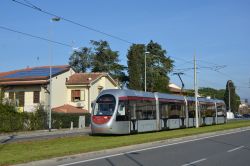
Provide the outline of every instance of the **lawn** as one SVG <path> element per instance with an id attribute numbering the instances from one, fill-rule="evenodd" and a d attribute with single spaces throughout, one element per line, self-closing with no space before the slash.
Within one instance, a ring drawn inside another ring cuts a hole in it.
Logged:
<path id="1" fill-rule="evenodd" d="M 202 127 L 197 129 L 195 128 L 182 129 L 166 131 L 149 133 L 139 134 L 135 135 L 113 136 L 81 136 L 60 138 L 22 142 L 18 143 L 2 144 L 0 146 L 0 165 L 6 165 L 20 163 L 37 160 L 46 159 L 54 157 L 62 156 L 81 153 L 113 148 L 118 147 L 149 142 L 174 138 L 182 137 L 191 135 L 204 133 L 224 130 L 243 127 L 250 126 L 250 120 L 246 121 L 233 121 L 226 124 Z"/>

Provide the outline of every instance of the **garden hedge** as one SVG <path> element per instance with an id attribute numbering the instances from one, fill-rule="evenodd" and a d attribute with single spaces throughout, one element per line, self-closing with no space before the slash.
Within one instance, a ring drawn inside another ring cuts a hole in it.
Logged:
<path id="1" fill-rule="evenodd" d="M 42 109 L 38 108 L 37 111 L 31 113 L 27 112 L 20 113 L 16 111 L 15 107 L 14 107 L 10 105 L 6 105 L 0 104 L 0 133 L 5 132 L 23 131 L 48 129 L 48 119 L 47 112 L 46 112 Z M 85 116 L 85 126 L 89 126 L 90 124 L 90 114 L 88 113 L 75 114 L 55 113 L 53 112 L 51 116 L 52 116 L 52 129 L 70 128 L 71 122 L 73 122 L 74 126 L 74 127 L 78 127 L 79 116 Z"/>

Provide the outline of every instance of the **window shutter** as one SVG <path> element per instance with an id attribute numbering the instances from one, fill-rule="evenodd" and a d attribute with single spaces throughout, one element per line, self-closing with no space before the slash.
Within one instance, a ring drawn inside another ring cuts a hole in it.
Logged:
<path id="1" fill-rule="evenodd" d="M 85 100 L 85 91 L 83 90 L 81 90 L 81 94 L 80 98 L 81 100 Z"/>

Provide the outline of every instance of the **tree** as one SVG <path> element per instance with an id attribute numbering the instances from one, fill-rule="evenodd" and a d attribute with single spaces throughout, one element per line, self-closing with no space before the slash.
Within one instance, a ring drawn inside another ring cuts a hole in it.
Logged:
<path id="1" fill-rule="evenodd" d="M 227 110 L 229 110 L 229 90 L 230 92 L 230 103 L 231 111 L 233 112 L 237 112 L 240 104 L 240 97 L 236 94 L 235 89 L 234 83 L 230 80 L 228 80 L 226 85 L 226 89 L 224 97 L 225 105 L 226 103 Z"/>
<path id="2" fill-rule="evenodd" d="M 92 65 L 92 72 L 108 72 L 113 78 L 122 80 L 121 79 L 123 78 L 124 74 L 123 70 L 126 68 L 123 65 L 119 64 L 118 53 L 118 51 L 113 51 L 110 47 L 107 41 L 101 41 L 103 40 L 97 41 L 92 40 L 91 43 L 93 46 L 93 50 L 92 55 L 93 57 L 91 65 Z"/>
<path id="3" fill-rule="evenodd" d="M 161 92 L 168 92 L 169 77 L 168 76 L 169 72 L 172 70 L 173 66 L 173 60 L 166 56 L 167 53 L 165 49 L 164 51 L 161 46 L 158 43 L 151 41 L 146 46 L 142 44 L 133 44 L 130 48 L 127 55 L 128 61 L 129 86 L 129 88 L 137 90 L 143 90 L 144 88 L 144 82 L 145 78 L 144 74 L 145 68 L 145 64 L 144 60 L 146 51 L 150 53 L 146 55 L 146 73 L 147 81 L 146 83 L 147 87 L 147 91 L 151 91 L 152 92 L 156 91 Z"/>
<path id="4" fill-rule="evenodd" d="M 0 104 L 4 103 L 3 102 L 4 96 L 4 92 L 3 88 L 0 88 Z"/>
<path id="5" fill-rule="evenodd" d="M 167 53 L 166 50 L 162 49 L 161 45 L 151 40 L 146 46 L 147 50 L 149 53 L 146 58 L 147 58 L 146 64 L 147 76 L 147 87 L 148 91 L 155 92 L 153 91 L 164 92 L 168 92 L 169 90 L 169 86 L 168 88 L 169 83 L 169 79 L 168 74 L 172 71 L 173 67 L 173 60 L 166 56 Z"/>
<path id="6" fill-rule="evenodd" d="M 144 70 L 144 64 L 142 63 L 142 59 L 144 59 L 145 49 L 145 45 L 143 44 L 133 44 L 128 51 L 127 57 L 128 61 L 128 78 L 129 82 L 128 86 L 130 89 L 139 90 L 143 90 L 144 82 L 144 75 L 143 77 Z"/>
<path id="7" fill-rule="evenodd" d="M 199 95 L 203 97 L 211 96 L 209 97 L 219 99 L 223 100 L 224 99 L 225 89 L 221 89 L 219 90 L 208 87 L 202 87 L 204 88 L 200 88 L 199 91 Z"/>
<path id="8" fill-rule="evenodd" d="M 73 69 L 74 71 L 78 73 L 81 72 L 87 72 L 85 71 L 91 67 L 92 56 L 91 53 L 91 48 L 85 47 L 84 47 L 79 50 L 74 50 L 72 54 L 69 59 L 69 64 Z"/>

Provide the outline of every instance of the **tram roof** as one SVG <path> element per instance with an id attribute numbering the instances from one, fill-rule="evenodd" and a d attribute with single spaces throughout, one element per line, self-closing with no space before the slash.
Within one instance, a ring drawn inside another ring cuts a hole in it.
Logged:
<path id="1" fill-rule="evenodd" d="M 183 100 L 184 101 L 185 100 L 184 96 L 174 95 L 173 94 L 161 93 L 156 92 L 158 96 L 158 98 L 168 99 L 179 100 Z"/>
<path id="2" fill-rule="evenodd" d="M 177 100 L 184 100 L 184 96 L 173 95 L 171 94 L 167 94 L 155 92 L 156 93 L 148 92 L 140 91 L 125 89 L 106 89 L 108 90 L 104 90 L 100 93 L 103 94 L 112 94 L 116 96 L 134 96 L 150 98 L 155 98 L 155 95 L 159 96 L 157 97 L 160 98 L 170 99 Z"/>
<path id="3" fill-rule="evenodd" d="M 185 98 L 184 96 L 175 95 L 171 94 L 163 93 L 154 92 L 156 93 L 140 91 L 135 90 L 125 89 L 106 89 L 101 92 L 100 95 L 107 94 L 111 94 L 115 96 L 134 96 L 150 98 L 155 98 L 155 94 L 159 97 L 158 98 L 166 99 L 181 100 L 185 100 Z M 198 101 L 201 102 L 209 102 L 224 103 L 224 101 L 223 100 L 215 99 L 202 98 L 198 98 Z M 187 96 L 186 99 L 189 101 L 195 101 L 195 98 L 193 97 Z"/>
<path id="4" fill-rule="evenodd" d="M 100 95 L 105 94 L 111 94 L 115 96 L 139 96 L 143 97 L 154 98 L 154 94 L 150 92 L 146 92 L 133 90 L 125 89 L 105 89 L 107 90 L 103 90 Z"/>

